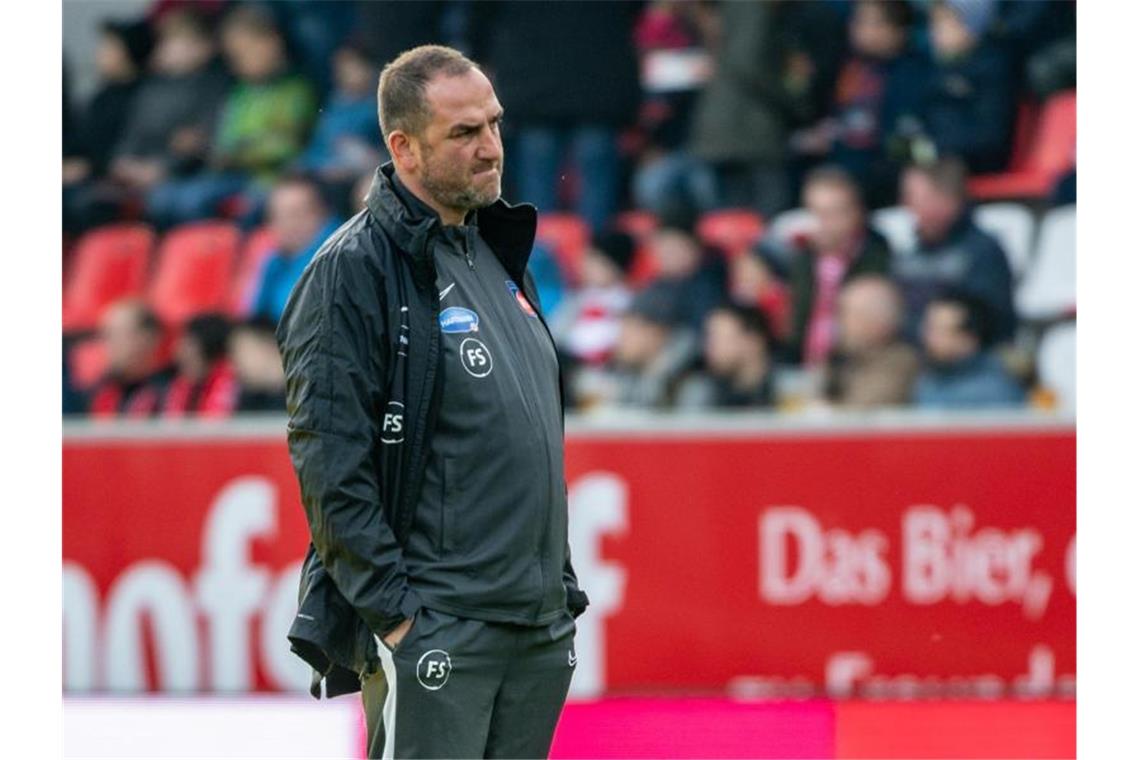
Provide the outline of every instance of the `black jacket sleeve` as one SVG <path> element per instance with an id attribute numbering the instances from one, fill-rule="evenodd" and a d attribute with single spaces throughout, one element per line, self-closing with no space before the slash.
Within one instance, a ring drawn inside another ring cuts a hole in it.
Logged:
<path id="1" fill-rule="evenodd" d="M 289 452 L 297 474 L 312 540 L 322 563 L 338 589 L 374 633 L 383 636 L 421 606 L 408 582 L 401 549 L 384 513 L 379 476 L 380 417 L 387 360 L 382 274 L 353 243 L 333 242 L 333 249 L 320 252 L 298 280 L 276 331 L 286 377 Z"/>

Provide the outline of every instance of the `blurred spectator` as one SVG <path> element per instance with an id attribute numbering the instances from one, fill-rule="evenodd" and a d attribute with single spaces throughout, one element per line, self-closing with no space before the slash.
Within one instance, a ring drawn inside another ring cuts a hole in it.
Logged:
<path id="1" fill-rule="evenodd" d="M 923 323 L 923 345 L 925 353 L 925 365 L 916 382 L 914 400 L 917 405 L 925 408 L 960 409 L 993 406 L 1010 406 L 1024 404 L 1025 393 L 996 355 L 982 348 L 986 343 L 987 318 L 985 305 L 968 294 L 949 291 L 934 298 L 927 306 Z"/>
<path id="2" fill-rule="evenodd" d="M 576 1 L 552 3 L 514 2 L 482 2 L 471 5 L 473 58 L 487 64 L 506 112 L 506 124 L 514 127 L 506 155 L 514 168 L 517 196 L 544 212 L 557 210 L 566 172 L 563 164 L 567 153 L 577 176 L 576 210 L 597 232 L 602 230 L 619 203 L 620 165 L 617 144 L 618 131 L 634 122 L 639 98 L 638 70 L 633 41 L 633 31 L 639 4 L 584 2 Z"/>
<path id="3" fill-rule="evenodd" d="M 1017 105 L 1013 80 L 1005 54 L 987 41 L 986 35 L 994 16 L 994 2 L 990 0 L 938 0 L 930 10 L 930 35 L 936 66 L 922 99 L 920 121 L 924 137 L 917 140 L 910 156 L 916 161 L 929 160 L 933 154 L 958 156 L 966 162 L 971 172 L 996 172 L 1005 168 L 1010 152 L 1010 142 Z"/>
<path id="4" fill-rule="evenodd" d="M 789 34 L 788 22 L 800 14 L 832 16 L 824 4 L 793 2 L 731 2 L 721 4 L 720 40 L 714 52 L 716 65 L 713 76 L 702 94 L 693 117 L 692 150 L 695 156 L 712 164 L 717 176 L 721 206 L 754 207 L 769 218 L 790 205 L 790 191 L 786 165 L 788 140 L 791 130 L 816 116 L 813 109 L 819 71 L 806 50 L 796 44 L 797 35 Z"/>
<path id="5" fill-rule="evenodd" d="M 705 371 L 687 379 L 678 391 L 677 407 L 698 409 L 711 407 L 730 408 L 771 406 L 773 402 L 770 341 L 770 333 L 766 317 L 759 309 L 737 305 L 723 305 L 711 311 L 705 322 L 703 351 Z"/>
<path id="6" fill-rule="evenodd" d="M 133 103 L 123 137 L 116 150 L 111 169 L 112 176 L 127 192 L 147 195 L 147 211 L 152 217 L 163 212 L 161 195 L 156 195 L 163 182 L 172 182 L 201 171 L 209 148 L 209 142 L 228 87 L 229 78 L 216 59 L 216 50 L 208 24 L 192 11 L 170 11 L 159 23 L 151 75 L 145 79 Z"/>
<path id="7" fill-rule="evenodd" d="M 582 257 L 580 275 L 580 287 L 567 296 L 551 320 L 552 332 L 561 351 L 573 361 L 593 365 L 601 364 L 609 359 L 618 337 L 621 316 L 629 306 L 631 293 L 625 281 L 634 257 L 635 245 L 631 237 L 621 232 L 610 232 L 597 237 Z"/>
<path id="8" fill-rule="evenodd" d="M 791 143 L 798 151 L 809 156 L 823 157 L 842 166 L 855 177 L 871 207 L 892 205 L 898 192 L 898 164 L 888 151 L 889 139 L 899 128 L 900 119 L 914 118 L 930 68 L 926 59 L 915 51 L 910 42 L 914 11 L 908 0 L 861 0 L 855 6 L 849 23 L 848 36 L 852 52 L 842 68 L 835 88 L 832 111 L 826 119 L 795 134 Z"/>
<path id="9" fill-rule="evenodd" d="M 157 188 L 152 198 L 152 213 L 165 225 L 210 217 L 218 213 L 221 201 L 244 193 L 245 209 L 240 213 L 248 221 L 257 217 L 269 187 L 275 176 L 300 154 L 316 113 L 316 102 L 310 83 L 289 69 L 284 39 L 270 14 L 259 6 L 237 6 L 223 21 L 222 38 L 225 55 L 238 80 L 225 101 L 212 147 L 210 159 L 211 172 L 186 179 L 170 181 Z"/>
<path id="10" fill-rule="evenodd" d="M 745 253 L 732 257 L 728 263 L 729 269 L 728 300 L 739 305 L 756 307 L 763 312 L 768 322 L 772 339 L 782 344 L 789 336 L 791 303 L 789 290 L 782 276 L 785 272 L 773 265 L 773 260 L 761 246 L 756 246 Z"/>
<path id="11" fill-rule="evenodd" d="M 322 109 L 312 138 L 298 165 L 300 169 L 314 173 L 327 183 L 351 183 L 363 172 L 369 171 L 381 162 L 382 148 L 377 122 L 377 69 L 362 47 L 352 44 L 345 44 L 338 48 L 334 60 L 334 77 L 335 89 Z"/>
<path id="12" fill-rule="evenodd" d="M 803 187 L 803 204 L 812 215 L 811 231 L 791 260 L 789 277 L 792 294 L 792 328 L 788 346 L 791 360 L 813 366 L 823 365 L 834 346 L 839 292 L 843 285 L 857 277 L 868 274 L 889 274 L 891 265 L 891 253 L 886 240 L 868 226 L 860 191 L 853 178 L 842 169 L 835 167 L 821 167 L 809 174 Z"/>
<path id="13" fill-rule="evenodd" d="M 340 221 L 331 216 L 319 186 L 314 180 L 303 175 L 293 175 L 282 179 L 273 189 L 268 205 L 268 223 L 276 242 L 276 248 L 266 259 L 251 300 L 250 314 L 264 317 L 276 323 L 279 319 L 293 286 L 324 241 L 336 230 Z"/>
<path id="14" fill-rule="evenodd" d="M 109 165 L 113 149 L 121 138 L 133 98 L 148 62 L 153 45 L 153 39 L 149 26 L 144 22 L 106 21 L 102 26 L 102 33 L 96 53 L 96 68 L 100 81 L 100 86 L 84 110 L 79 129 L 81 144 L 79 153 L 65 157 L 64 184 L 70 184 L 74 181 L 103 175 Z"/>
<path id="15" fill-rule="evenodd" d="M 221 314 L 208 313 L 195 316 L 187 322 L 175 346 L 175 363 L 177 371 L 166 392 L 161 411 L 165 417 L 201 416 L 226 417 L 232 413 L 237 399 L 237 386 L 233 371 L 227 359 L 227 344 L 230 328 L 229 320 Z"/>
<path id="16" fill-rule="evenodd" d="M 698 332 L 702 329 L 704 318 L 709 311 L 724 300 L 727 280 L 723 255 L 719 251 L 704 249 L 695 232 L 697 218 L 695 210 L 684 204 L 675 204 L 663 212 L 659 226 L 653 234 L 650 247 L 657 264 L 657 274 L 645 289 L 667 304 L 677 316 L 679 322 Z"/>
<path id="17" fill-rule="evenodd" d="M 358 6 L 370 4 L 354 2 L 350 0 L 290 0 L 286 2 L 273 2 L 269 0 L 259 0 L 262 5 L 273 14 L 287 43 L 291 59 L 295 60 L 298 69 L 317 90 L 322 101 L 328 94 L 331 86 L 335 54 L 339 46 L 353 31 L 356 25 Z"/>
<path id="18" fill-rule="evenodd" d="M 156 314 L 140 300 L 128 299 L 110 305 L 101 318 L 100 336 L 104 344 L 107 358 L 107 373 L 92 391 L 89 413 L 97 417 L 125 416 L 130 417 L 149 417 L 157 414 L 173 373 L 163 359 L 164 330 Z"/>
<path id="19" fill-rule="evenodd" d="M 866 275 L 853 280 L 844 286 L 839 299 L 838 342 L 827 369 L 825 393 L 828 399 L 839 406 L 864 409 L 905 404 L 910 400 L 914 380 L 919 368 L 919 359 L 916 351 L 901 338 L 903 303 L 895 286 L 886 277 Z"/>
<path id="20" fill-rule="evenodd" d="M 531 272 L 538 295 L 540 307 L 544 315 L 553 314 L 560 308 L 566 289 L 561 268 L 551 248 L 540 241 L 536 241 L 533 246 L 527 267 Z"/>
<path id="21" fill-rule="evenodd" d="M 712 72 L 712 61 L 705 44 L 715 20 L 715 11 L 710 4 L 688 0 L 657 0 L 646 5 L 635 28 L 635 42 L 639 53 L 643 94 L 633 143 L 637 156 L 637 166 L 631 179 L 635 206 L 657 213 L 675 196 L 690 198 L 701 211 L 712 209 L 717 203 L 715 178 L 707 166 L 687 152 L 687 143 L 693 109 Z"/>
<path id="22" fill-rule="evenodd" d="M 370 58 L 381 67 L 405 51 L 424 44 L 450 44 L 445 38 L 443 22 L 448 3 L 443 0 L 420 0 L 414 3 L 403 0 L 369 0 L 357 3 L 357 30 L 354 36 L 367 48 Z"/>
<path id="23" fill-rule="evenodd" d="M 579 405 L 585 408 L 622 406 L 646 409 L 661 409 L 672 405 L 678 380 L 696 357 L 697 343 L 694 331 L 679 325 L 675 303 L 658 293 L 645 291 L 638 295 L 622 318 L 611 361 L 604 369 L 583 368 L 574 379 L 575 395 Z"/>
<path id="24" fill-rule="evenodd" d="M 239 388 L 236 412 L 285 412 L 285 378 L 275 336 L 275 323 L 263 317 L 255 317 L 233 326 L 229 339 L 229 356 L 237 378 Z"/>
<path id="25" fill-rule="evenodd" d="M 992 337 L 994 341 L 1006 341 L 1012 337 L 1016 324 L 1012 295 L 1012 277 L 1007 258 L 998 241 L 974 224 L 966 193 L 966 171 L 961 161 L 944 159 L 927 166 L 913 166 L 904 171 L 902 183 L 903 201 L 916 219 L 917 249 L 913 254 L 893 257 L 893 274 L 903 287 L 909 312 L 908 330 L 917 337 L 918 326 L 928 300 L 936 293 L 948 287 L 957 287 L 983 301 L 990 311 L 993 326 Z"/>
<path id="26" fill-rule="evenodd" d="M 153 46 L 153 39 L 149 26 L 144 22 L 107 21 L 103 25 L 95 62 L 101 85 L 74 123 L 67 124 L 65 107 L 65 139 L 63 169 L 63 223 L 65 231 L 79 233 L 91 227 L 111 221 L 118 216 L 121 194 L 102 180 L 109 167 L 115 147 L 122 138 L 136 93 Z"/>

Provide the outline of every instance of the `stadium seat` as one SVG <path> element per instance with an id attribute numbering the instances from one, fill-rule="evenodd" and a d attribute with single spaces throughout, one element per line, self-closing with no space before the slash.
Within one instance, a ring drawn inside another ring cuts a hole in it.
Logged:
<path id="1" fill-rule="evenodd" d="M 1016 203 L 993 203 L 977 207 L 974 212 L 974 222 L 983 230 L 994 236 L 1001 244 L 1005 252 L 1015 280 L 1021 278 L 1027 270 L 1032 256 L 1032 245 L 1036 226 L 1033 214 L 1026 206 Z"/>
<path id="2" fill-rule="evenodd" d="M 244 243 L 234 279 L 230 291 L 228 312 L 235 317 L 246 317 L 252 308 L 257 284 L 265 262 L 276 246 L 276 240 L 271 230 L 264 226 L 252 232 Z"/>
<path id="3" fill-rule="evenodd" d="M 581 217 L 571 213 L 545 213 L 538 216 L 536 240 L 541 241 L 552 249 L 564 276 L 570 283 L 577 283 L 579 278 L 579 268 L 582 255 L 590 240 L 591 235 L 589 226 Z"/>
<path id="4" fill-rule="evenodd" d="M 1045 334 L 1038 348 L 1037 361 L 1037 373 L 1040 384 L 1054 394 L 1059 408 L 1066 411 L 1074 411 L 1076 404 L 1076 376 L 1077 372 L 1076 339 L 1076 322 L 1066 322 L 1052 326 Z"/>
<path id="5" fill-rule="evenodd" d="M 92 387 L 102 378 L 107 366 L 107 359 L 105 346 L 101 338 L 95 337 L 78 341 L 69 348 L 67 359 L 69 366 L 71 383 L 77 390 L 86 391 Z"/>
<path id="6" fill-rule="evenodd" d="M 615 218 L 614 225 L 616 229 L 632 236 L 637 242 L 634 259 L 630 268 L 628 279 L 631 285 L 639 287 L 650 281 L 656 275 L 657 263 L 652 254 L 650 237 L 657 228 L 659 219 L 651 212 L 640 210 L 631 210 L 620 214 Z"/>
<path id="7" fill-rule="evenodd" d="M 726 209 L 704 213 L 697 224 L 697 235 L 705 244 L 719 247 L 730 257 L 745 253 L 759 240 L 764 231 L 764 220 L 755 212 L 747 209 Z"/>
<path id="8" fill-rule="evenodd" d="M 156 270 L 147 293 L 149 302 L 159 316 L 172 327 L 180 325 L 188 318 L 203 311 L 226 310 L 241 237 L 238 228 L 229 222 L 208 221 L 183 225 L 169 232 L 161 243 Z"/>
<path id="9" fill-rule="evenodd" d="M 124 297 L 142 294 L 145 288 L 150 256 L 155 237 L 153 231 L 145 225 L 133 224 L 120 224 L 97 229 L 88 233 L 78 242 L 63 295 L 63 328 L 65 332 L 84 331 L 95 327 L 103 309 L 110 303 Z"/>
<path id="10" fill-rule="evenodd" d="M 916 247 L 916 236 L 913 215 L 908 209 L 901 205 L 877 210 L 871 214 L 871 226 L 885 236 L 893 252 L 899 255 L 905 255 L 913 252 Z"/>
<path id="11" fill-rule="evenodd" d="M 1031 266 L 1016 293 L 1016 308 L 1022 318 L 1034 320 L 1047 320 L 1076 313 L 1076 206 L 1067 206 L 1054 209 L 1047 214 L 1042 221 L 1035 254 Z"/>
<path id="12" fill-rule="evenodd" d="M 1004 198 L 1044 198 L 1048 196 L 1059 178 L 1075 165 L 1077 115 L 1076 94 L 1075 90 L 1055 94 L 1045 102 L 1040 112 L 1029 149 L 1024 151 L 1014 150 L 1009 171 L 1003 173 L 977 176 L 970 180 L 969 189 L 973 197 L 984 200 Z"/>

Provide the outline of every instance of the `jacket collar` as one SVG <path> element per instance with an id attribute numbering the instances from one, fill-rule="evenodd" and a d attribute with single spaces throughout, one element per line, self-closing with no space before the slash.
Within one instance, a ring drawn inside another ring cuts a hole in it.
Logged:
<path id="1" fill-rule="evenodd" d="M 434 277 L 434 262 L 429 242 L 442 226 L 439 215 L 401 184 L 395 173 L 393 163 L 389 161 L 377 168 L 366 201 L 367 208 L 404 254 L 411 259 L 416 277 L 430 282 Z M 537 209 L 531 204 L 510 205 L 500 198 L 490 205 L 475 212 L 474 219 L 480 235 L 500 260 L 506 270 L 517 282 L 521 282 L 533 246 L 537 221 Z"/>

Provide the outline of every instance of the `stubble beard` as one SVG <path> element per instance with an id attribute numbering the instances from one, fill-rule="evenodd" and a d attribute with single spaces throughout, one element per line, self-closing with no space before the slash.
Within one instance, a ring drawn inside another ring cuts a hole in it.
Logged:
<path id="1" fill-rule="evenodd" d="M 424 157 L 424 169 L 421 181 L 425 191 L 429 193 L 437 203 L 445 207 L 466 212 L 492 205 L 501 196 L 501 176 L 492 189 L 482 190 L 478 189 L 465 168 L 443 167 L 433 160 L 433 154 L 429 152 Z M 501 173 L 501 162 L 496 167 Z"/>

